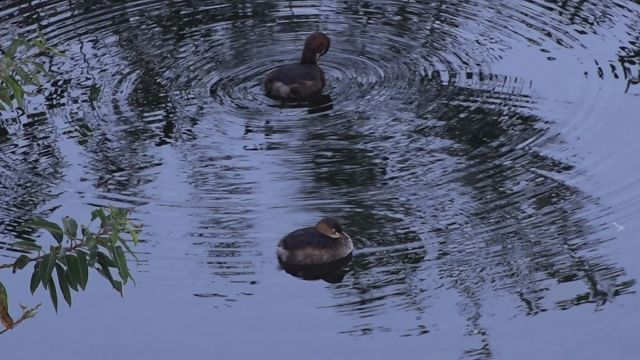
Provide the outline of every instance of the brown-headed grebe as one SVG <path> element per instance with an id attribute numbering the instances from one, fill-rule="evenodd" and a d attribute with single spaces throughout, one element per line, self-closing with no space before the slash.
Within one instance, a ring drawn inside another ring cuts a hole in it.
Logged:
<path id="1" fill-rule="evenodd" d="M 351 239 L 344 231 L 339 221 L 331 217 L 325 217 L 318 222 L 314 227 L 301 228 L 290 233 L 279 241 L 277 251 L 277 255 L 280 262 L 287 264 L 298 266 L 311 266 L 330 263 L 344 258 L 350 255 L 353 250 L 353 245 Z"/>
<path id="2" fill-rule="evenodd" d="M 330 39 L 324 34 L 320 32 L 314 32 L 308 36 L 305 42 L 300 63 L 283 65 L 268 73 L 264 82 L 265 91 L 268 96 L 282 99 L 297 100 L 307 98 L 320 93 L 325 84 L 325 78 L 324 73 L 317 64 L 317 60 L 328 51 L 330 44 Z"/>

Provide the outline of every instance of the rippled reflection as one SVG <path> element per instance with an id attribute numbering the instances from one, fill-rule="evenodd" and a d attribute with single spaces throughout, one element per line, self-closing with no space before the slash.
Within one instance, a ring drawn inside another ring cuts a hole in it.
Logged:
<path id="1" fill-rule="evenodd" d="M 348 271 L 347 265 L 351 262 L 352 258 L 351 253 L 347 257 L 330 263 L 310 266 L 297 266 L 284 263 L 280 263 L 280 268 L 289 274 L 293 276 L 301 279 L 310 281 L 315 280 L 323 280 L 328 283 L 341 283 Z"/>
<path id="2" fill-rule="evenodd" d="M 432 335 L 438 326 L 429 326 L 435 308 L 453 297 L 468 338 L 459 351 L 468 358 L 492 358 L 493 350 L 487 303 L 502 296 L 515 299 L 507 314 L 524 317 L 586 305 L 600 311 L 617 297 L 634 293 L 634 279 L 618 260 L 601 249 L 618 240 L 607 222 L 615 207 L 627 217 L 640 209 L 629 202 L 605 204 L 576 180 L 608 171 L 595 161 L 585 168 L 572 153 L 581 134 L 598 137 L 598 127 L 617 104 L 630 107 L 628 97 L 640 95 L 640 6 L 629 1 L 438 1 L 432 2 L 346 1 L 84 1 L 9 1 L 0 5 L 0 34 L 43 32 L 53 44 L 67 51 L 68 57 L 47 63 L 59 78 L 29 103 L 29 114 L 3 117 L 0 132 L 0 233 L 4 239 L 32 236 L 21 227 L 34 211 L 53 211 L 70 199 L 90 206 L 114 203 L 148 212 L 149 261 L 196 262 L 200 270 L 192 293 L 228 310 L 248 296 L 266 298 L 279 292 L 265 285 L 284 275 L 272 261 L 278 237 L 324 214 L 341 218 L 357 249 L 347 271 L 329 279 L 323 307 L 353 320 L 342 334 L 357 335 L 396 333 L 402 336 Z M 260 82 L 273 67 L 297 60 L 304 37 L 319 29 L 332 37 L 331 51 L 319 61 L 329 80 L 321 98 L 309 103 L 289 104 L 265 97 Z M 168 220 L 178 234 L 165 234 L 169 226 L 152 217 L 169 211 L 176 217 Z M 631 150 L 638 145 L 624 139 L 620 148 Z M 627 172 L 632 183 L 638 174 Z"/>
<path id="3" fill-rule="evenodd" d="M 38 112 L 25 117 L 21 120 L 15 119 L 7 119 L 6 123 L 10 132 L 3 143 L 0 143 L 0 192 L 2 199 L 0 206 L 0 234 L 11 234 L 12 238 L 23 239 L 28 238 L 30 232 L 23 229 L 24 223 L 32 217 L 33 211 L 58 195 L 53 188 L 61 180 L 64 163 L 58 145 L 58 136 L 44 113 Z M 3 236 L 0 241 L 0 247 L 10 241 Z"/>

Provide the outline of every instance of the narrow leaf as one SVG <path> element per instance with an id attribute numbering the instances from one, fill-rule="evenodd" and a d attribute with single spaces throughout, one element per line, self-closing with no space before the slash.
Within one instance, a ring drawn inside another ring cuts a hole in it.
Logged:
<path id="1" fill-rule="evenodd" d="M 78 259 L 76 256 L 68 254 L 65 258 L 67 263 L 67 267 L 68 281 L 70 287 L 76 291 L 78 291 L 78 285 L 82 284 L 82 276 Z"/>
<path id="2" fill-rule="evenodd" d="M 94 267 L 97 260 L 97 256 L 98 250 L 97 246 L 93 246 L 95 247 L 90 248 L 89 255 L 87 263 L 88 268 L 89 267 Z"/>
<path id="3" fill-rule="evenodd" d="M 49 283 L 49 280 L 50 272 L 48 272 L 49 265 L 51 261 L 51 254 L 46 254 L 39 263 L 38 272 L 38 277 L 42 283 L 43 287 L 46 289 Z"/>
<path id="4" fill-rule="evenodd" d="M 11 90 L 16 101 L 20 107 L 24 107 L 24 90 L 21 85 L 17 82 L 13 76 L 7 74 L 3 78 L 3 79 L 7 84 Z"/>
<path id="5" fill-rule="evenodd" d="M 55 223 L 46 220 L 40 217 L 36 216 L 27 225 L 40 229 L 44 229 L 48 231 L 56 240 L 60 244 L 63 239 L 63 231 L 61 227 Z"/>
<path id="6" fill-rule="evenodd" d="M 51 300 L 55 310 L 57 313 L 58 303 L 57 293 L 56 289 L 55 282 L 53 278 L 49 278 L 48 288 Z"/>
<path id="7" fill-rule="evenodd" d="M 34 61 L 29 63 L 36 67 L 37 71 L 38 71 L 47 77 L 51 80 L 55 80 L 55 76 L 48 72 L 41 63 Z"/>
<path id="8" fill-rule="evenodd" d="M 98 208 L 98 209 L 93 210 L 91 214 L 91 221 L 95 220 L 96 218 L 100 218 L 101 222 L 104 223 L 106 219 L 106 216 L 103 209 L 102 208 Z"/>
<path id="9" fill-rule="evenodd" d="M 97 245 L 97 240 L 96 236 L 92 233 L 88 233 L 85 237 L 85 239 L 86 247 L 90 249 L 95 248 Z"/>
<path id="10" fill-rule="evenodd" d="M 57 261 L 57 259 L 58 253 L 57 255 L 58 248 L 51 246 L 50 249 L 50 257 L 49 262 L 47 265 L 47 269 L 46 273 L 50 279 Z M 44 276 L 43 278 L 43 283 L 44 281 Z"/>
<path id="11" fill-rule="evenodd" d="M 13 265 L 13 273 L 17 272 L 16 271 L 16 270 L 20 270 L 24 268 L 31 260 L 27 255 L 20 255 L 16 260 Z"/>
<path id="12" fill-rule="evenodd" d="M 134 244 L 137 245 L 139 241 L 138 236 L 138 231 L 134 229 L 128 229 L 128 231 Z"/>
<path id="13" fill-rule="evenodd" d="M 78 226 L 77 222 L 73 219 L 67 216 L 66 215 L 63 219 L 63 221 L 64 231 L 67 236 L 72 239 L 76 239 Z"/>
<path id="14" fill-rule="evenodd" d="M 62 291 L 63 297 L 69 306 L 71 306 L 71 295 L 69 285 L 67 281 L 67 277 L 65 269 L 60 264 L 56 264 L 56 270 L 58 278 L 58 281 L 60 288 L 61 293 Z"/>
<path id="15" fill-rule="evenodd" d="M 60 57 L 67 57 L 67 55 L 63 52 L 54 48 L 48 48 L 49 53 L 51 53 L 53 55 Z"/>
<path id="16" fill-rule="evenodd" d="M 71 277 L 70 273 L 67 268 L 67 270 L 65 274 L 67 282 L 70 288 L 76 292 L 80 291 L 79 290 L 77 282 L 74 281 Z"/>
<path id="17" fill-rule="evenodd" d="M 96 270 L 100 273 L 100 274 L 108 280 L 113 287 L 115 289 L 119 292 L 121 296 L 123 296 L 122 285 L 121 281 L 114 280 L 108 267 L 102 266 L 101 268 Z"/>
<path id="18" fill-rule="evenodd" d="M 32 74 L 27 70 L 16 64 L 15 68 L 16 74 L 19 76 L 23 83 L 30 84 L 28 85 L 40 86 L 41 84 L 37 77 Z"/>
<path id="19" fill-rule="evenodd" d="M 113 259 L 112 259 L 107 255 L 102 252 L 98 251 L 97 254 L 97 260 L 99 264 L 106 267 L 115 268 L 117 267 Z"/>
<path id="20" fill-rule="evenodd" d="M 5 87 L 0 87 L 0 101 L 1 101 L 8 106 L 7 107 L 11 110 L 13 110 L 13 102 L 10 96 L 9 89 Z"/>
<path id="21" fill-rule="evenodd" d="M 44 38 L 40 37 L 38 38 L 33 40 L 31 43 L 35 46 L 40 50 L 42 51 L 46 50 L 46 43 Z"/>
<path id="22" fill-rule="evenodd" d="M 113 282 L 112 280 L 112 285 L 120 294 L 122 298 L 123 295 L 123 286 L 122 282 L 118 280 L 114 280 Z"/>
<path id="23" fill-rule="evenodd" d="M 131 276 L 128 268 L 127 263 L 126 257 L 123 250 L 121 246 L 115 246 L 115 258 L 118 269 L 118 272 L 124 284 L 126 284 L 129 277 Z"/>
<path id="24" fill-rule="evenodd" d="M 26 310 L 26 307 L 20 306 L 22 307 L 24 312 L 23 315 L 25 319 L 33 318 L 37 313 L 38 308 L 42 305 L 40 304 L 38 304 L 35 308 Z"/>
<path id="25" fill-rule="evenodd" d="M 133 251 L 129 245 L 128 245 L 126 240 L 122 239 L 120 239 L 120 242 L 122 245 L 133 258 L 137 261 L 138 261 L 138 257 L 137 256 Z"/>
<path id="26" fill-rule="evenodd" d="M 27 45 L 28 44 L 26 40 L 21 38 L 15 38 L 7 48 L 5 52 L 5 57 L 9 59 L 12 59 L 15 55 L 19 47 L 23 47 Z"/>
<path id="27" fill-rule="evenodd" d="M 88 279 L 88 268 L 86 254 L 82 251 L 78 251 L 77 256 L 78 264 L 80 272 L 80 280 L 78 281 L 78 285 L 84 290 L 86 286 Z"/>
<path id="28" fill-rule="evenodd" d="M 111 230 L 113 231 L 110 237 L 110 244 L 113 246 L 115 246 L 118 242 L 120 238 L 119 235 L 119 229 L 114 228 L 114 229 Z"/>
<path id="29" fill-rule="evenodd" d="M 40 265 L 41 264 L 36 262 L 34 265 L 34 269 L 31 277 L 30 284 L 30 290 L 32 294 L 33 295 L 39 284 L 41 280 L 40 272 L 38 270 Z"/>

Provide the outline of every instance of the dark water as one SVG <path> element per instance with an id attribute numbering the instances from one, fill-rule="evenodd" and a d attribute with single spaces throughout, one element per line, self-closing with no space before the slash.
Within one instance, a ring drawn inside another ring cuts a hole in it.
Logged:
<path id="1" fill-rule="evenodd" d="M 67 52 L 68 58 L 46 60 L 58 79 L 30 99 L 27 114 L 3 114 L 0 136 L 0 243 L 35 236 L 22 226 L 35 213 L 56 219 L 67 214 L 85 221 L 92 207 L 110 204 L 131 208 L 137 221 L 145 225 L 136 287 L 128 287 L 122 299 L 95 275 L 87 292 L 75 297 L 73 307 L 56 315 L 42 292 L 29 296 L 27 275 L 2 274 L 14 302 L 46 304 L 38 317 L 0 339 L 4 359 L 218 358 L 517 359 L 637 359 L 640 310 L 637 293 L 640 218 L 640 5 L 632 1 L 443 1 L 421 2 L 367 1 L 3 1 L 0 5 L 0 40 L 40 29 L 53 45 Z M 300 281 L 279 270 L 274 252 L 277 240 L 292 229 L 311 224 L 327 214 L 341 218 L 357 249 L 342 283 Z M 263 96 L 259 82 L 271 67 L 296 60 L 305 36 L 316 29 L 328 33 L 333 45 L 321 62 L 329 82 L 321 102 L 286 106 Z M 13 253 L 0 250 L 5 263 Z"/>

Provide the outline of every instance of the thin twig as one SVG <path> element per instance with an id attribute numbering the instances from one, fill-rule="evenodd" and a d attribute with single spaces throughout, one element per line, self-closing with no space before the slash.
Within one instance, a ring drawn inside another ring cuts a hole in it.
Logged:
<path id="1" fill-rule="evenodd" d="M 22 316 L 17 320 L 13 322 L 12 326 L 0 331 L 0 335 L 1 335 L 10 330 L 15 328 L 16 327 L 22 322 L 28 319 L 33 317 L 35 315 L 35 311 L 42 305 L 38 303 L 38 305 L 31 309 L 25 310 L 23 310 Z"/>

